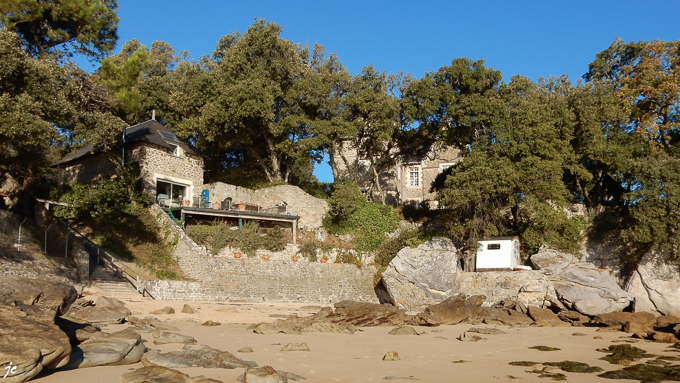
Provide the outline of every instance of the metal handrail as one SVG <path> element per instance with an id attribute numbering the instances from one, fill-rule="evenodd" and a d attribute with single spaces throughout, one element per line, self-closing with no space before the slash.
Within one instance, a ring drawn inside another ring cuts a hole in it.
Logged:
<path id="1" fill-rule="evenodd" d="M 153 297 L 144 286 L 142 286 L 139 275 L 131 269 L 123 264 L 116 264 L 116 258 L 108 251 L 102 248 L 77 230 L 64 222 L 67 229 L 79 237 L 88 245 L 94 248 L 97 252 L 96 254 L 99 260 L 103 261 L 108 266 L 112 268 L 118 272 L 132 284 L 138 292 L 144 296 L 149 295 L 152 299 Z"/>

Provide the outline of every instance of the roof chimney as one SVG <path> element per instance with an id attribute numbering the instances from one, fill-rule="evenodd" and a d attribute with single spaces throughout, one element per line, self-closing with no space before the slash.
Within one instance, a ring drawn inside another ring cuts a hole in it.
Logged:
<path id="1" fill-rule="evenodd" d="M 152 120 L 155 120 L 155 108 L 152 112 Z"/>

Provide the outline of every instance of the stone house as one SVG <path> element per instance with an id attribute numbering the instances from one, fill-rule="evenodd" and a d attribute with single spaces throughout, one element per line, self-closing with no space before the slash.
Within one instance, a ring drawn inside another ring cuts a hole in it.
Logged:
<path id="1" fill-rule="evenodd" d="M 181 140 L 169 129 L 153 119 L 124 129 L 124 142 L 111 151 L 104 152 L 101 148 L 93 150 L 89 145 L 63 158 L 54 165 L 60 169 L 59 183 L 74 182 L 89 183 L 102 174 L 113 173 L 116 167 L 114 160 L 124 159 L 124 162 L 136 161 L 140 164 L 142 191 L 156 199 L 158 195 L 165 195 L 174 202 L 189 201 L 200 195 L 203 183 L 204 157 L 193 150 L 189 144 Z"/>
<path id="2" fill-rule="evenodd" d="M 459 150 L 453 147 L 441 145 L 435 145 L 424 157 L 406 156 L 400 156 L 395 159 L 395 165 L 382 172 L 379 176 L 381 189 L 386 192 L 386 202 L 393 205 L 412 204 L 419 205 L 425 202 L 429 203 L 431 207 L 436 207 L 435 193 L 430 192 L 432 183 L 438 175 L 451 166 L 462 160 Z M 352 170 L 356 174 L 360 188 L 365 192 L 369 191 L 373 176 L 368 171 L 370 164 L 369 160 L 359 158 L 355 149 L 344 144 L 340 154 L 334 157 L 338 178 L 343 179 L 350 178 Z M 371 198 L 377 201 L 379 197 L 374 187 Z"/>

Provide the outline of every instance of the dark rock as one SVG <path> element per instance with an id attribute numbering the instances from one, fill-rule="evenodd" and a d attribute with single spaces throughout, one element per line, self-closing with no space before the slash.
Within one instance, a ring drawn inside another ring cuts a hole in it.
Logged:
<path id="1" fill-rule="evenodd" d="M 528 306 L 528 315 L 535 321 L 534 325 L 546 327 L 569 326 L 570 324 L 564 322 L 554 313 L 551 310 L 540 308 L 533 306 Z"/>
<path id="2" fill-rule="evenodd" d="M 141 361 L 146 366 L 159 366 L 171 368 L 196 367 L 230 369 L 252 367 L 257 367 L 257 363 L 250 361 L 245 361 L 228 352 L 212 348 L 208 346 L 205 346 L 197 350 L 185 349 L 185 350 L 162 353 L 158 350 L 151 350 L 144 354 Z"/>
<path id="3" fill-rule="evenodd" d="M 71 345 L 77 345 L 86 340 L 101 333 L 101 329 L 89 323 L 85 322 L 77 321 L 73 319 L 65 317 L 59 317 L 55 320 L 55 324 L 70 338 Z"/>
<path id="4" fill-rule="evenodd" d="M 252 353 L 255 351 L 250 347 L 246 347 L 239 350 L 237 350 L 237 352 L 244 353 Z"/>
<path id="5" fill-rule="evenodd" d="M 221 381 L 200 376 L 192 378 L 187 375 L 175 370 L 169 368 L 154 366 L 149 366 L 147 367 L 143 367 L 131 372 L 121 375 L 120 379 L 122 383 L 148 383 L 152 382 L 157 383 L 223 383 Z"/>
<path id="6" fill-rule="evenodd" d="M 625 312 L 616 312 L 612 313 L 602 314 L 595 316 L 592 321 L 594 323 L 616 328 L 623 331 L 623 327 L 626 323 L 630 322 L 629 328 L 634 329 L 630 332 L 643 332 L 650 333 L 653 331 L 653 327 L 656 322 L 656 317 L 653 313 L 639 312 L 635 313 Z"/>
<path id="7" fill-rule="evenodd" d="M 342 301 L 335 304 L 335 311 L 328 313 L 327 322 L 342 324 L 350 324 L 359 327 L 384 326 L 391 326 L 407 324 L 413 319 L 413 316 L 407 315 L 404 310 L 393 306 L 351 301 Z"/>
<path id="8" fill-rule="evenodd" d="M 680 320 L 677 316 L 669 315 L 663 315 L 656 318 L 656 322 L 654 326 L 655 328 L 662 329 L 671 329 L 676 326 L 674 325 L 680 324 Z"/>
<path id="9" fill-rule="evenodd" d="M 129 316 L 128 319 L 131 325 L 140 328 L 144 328 L 153 329 L 161 331 L 180 331 L 180 329 L 175 326 L 164 323 L 153 317 L 146 317 L 143 319 L 138 318 L 133 316 Z"/>
<path id="10" fill-rule="evenodd" d="M 571 323 L 574 326 L 579 326 L 590 321 L 589 317 L 582 314 L 577 311 L 571 310 L 562 311 L 557 314 L 558 318 L 563 321 Z"/>
<path id="11" fill-rule="evenodd" d="M 484 318 L 483 322 L 487 324 L 495 324 L 506 325 L 512 327 L 525 327 L 530 325 L 534 323 L 532 319 L 525 315 L 519 312 L 514 310 L 510 310 L 488 309 Z"/>
<path id="12" fill-rule="evenodd" d="M 424 325 L 451 325 L 463 322 L 470 323 L 481 323 L 489 310 L 481 307 L 486 297 L 482 295 L 470 296 L 466 296 L 461 294 L 447 299 L 442 302 L 435 305 L 428 306 L 425 311 L 417 316 L 420 323 Z"/>
<path id="13" fill-rule="evenodd" d="M 195 313 L 195 311 L 192 307 L 185 303 L 181 311 L 182 313 L 193 314 Z"/>

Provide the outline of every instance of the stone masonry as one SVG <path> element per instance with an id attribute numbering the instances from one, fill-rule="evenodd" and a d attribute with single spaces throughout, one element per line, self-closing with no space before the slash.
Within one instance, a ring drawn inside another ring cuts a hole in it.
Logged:
<path id="1" fill-rule="evenodd" d="M 155 299 L 205 301 L 258 302 L 268 301 L 309 303 L 314 304 L 328 304 L 348 299 L 365 302 L 379 303 L 372 286 L 373 276 L 376 270 L 373 266 L 359 268 L 353 265 L 297 262 L 264 261 L 260 259 L 243 259 L 210 258 L 209 267 L 211 274 L 210 281 L 195 282 L 179 281 L 148 281 L 146 287 Z"/>
<path id="2" fill-rule="evenodd" d="M 156 179 L 162 179 L 188 184 L 190 190 L 190 196 L 200 196 L 201 186 L 203 183 L 203 158 L 192 154 L 184 153 L 180 156 L 169 154 L 167 148 L 145 142 L 136 144 L 129 151 L 129 155 L 126 155 L 126 159 L 132 161 L 137 161 L 140 165 L 143 190 L 145 193 L 154 197 L 156 196 Z"/>
<path id="3" fill-rule="evenodd" d="M 204 247 L 199 246 L 184 233 L 159 206 L 153 205 L 151 209 L 161 225 L 162 235 L 173 247 L 172 251 L 185 275 L 195 281 L 170 281 L 166 280 L 144 281 L 145 288 L 157 299 L 203 301 L 229 301 L 252 302 L 270 301 L 326 304 L 348 299 L 367 302 L 378 303 L 373 287 L 373 276 L 376 271 L 371 265 L 360 268 L 354 265 L 330 263 L 310 262 L 301 257 L 297 262 L 292 261 L 292 255 L 296 254 L 298 246 L 289 244 L 284 251 L 274 253 L 258 250 L 256 257 L 248 257 L 244 254 L 239 260 L 234 258 L 232 249 L 223 250 L 218 256 L 210 256 Z M 272 257 L 266 261 L 261 256 L 266 253 Z"/>

